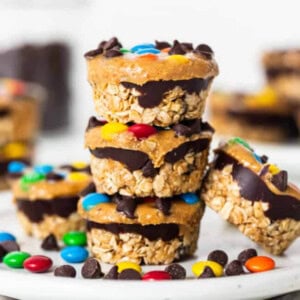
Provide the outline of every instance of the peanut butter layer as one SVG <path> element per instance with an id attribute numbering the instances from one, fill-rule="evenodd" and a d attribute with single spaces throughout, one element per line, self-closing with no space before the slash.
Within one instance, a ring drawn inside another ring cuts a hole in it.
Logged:
<path id="1" fill-rule="evenodd" d="M 191 205 L 179 200 L 173 202 L 170 211 L 168 215 L 166 215 L 155 206 L 155 203 L 144 203 L 138 204 L 135 210 L 134 218 L 129 218 L 124 214 L 116 210 L 116 203 L 103 203 L 98 205 L 87 211 L 83 210 L 82 204 L 83 198 L 78 203 L 78 211 L 82 218 L 98 223 L 104 224 L 109 223 L 136 224 L 146 225 L 168 224 L 172 223 L 174 224 L 191 225 L 200 220 L 204 212 L 204 207 L 202 201 Z M 161 201 L 168 201 L 167 199 Z"/>

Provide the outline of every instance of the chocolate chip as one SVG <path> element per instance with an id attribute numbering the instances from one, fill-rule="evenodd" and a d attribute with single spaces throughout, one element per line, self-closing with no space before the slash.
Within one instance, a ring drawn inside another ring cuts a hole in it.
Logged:
<path id="1" fill-rule="evenodd" d="M 114 280 L 118 279 L 118 268 L 117 266 L 113 266 L 109 271 L 104 277 L 104 279 L 114 279 Z"/>
<path id="2" fill-rule="evenodd" d="M 108 42 L 105 40 L 104 40 L 100 42 L 98 46 L 98 48 L 101 48 L 103 50 L 104 45 Z"/>
<path id="3" fill-rule="evenodd" d="M 99 278 L 103 277 L 104 274 L 102 273 L 100 264 L 99 263 L 96 259 L 92 258 L 90 258 L 85 261 L 83 267 L 82 265 L 81 273 L 82 277 L 88 279 L 92 279 Z"/>
<path id="4" fill-rule="evenodd" d="M 119 49 L 115 48 L 111 49 L 110 49 L 105 52 L 104 56 L 108 58 L 117 57 L 117 56 L 121 56 L 123 55 L 122 52 L 119 51 Z"/>
<path id="5" fill-rule="evenodd" d="M 151 160 L 148 160 L 142 168 L 142 172 L 144 177 L 149 177 L 153 178 L 158 172 L 158 170 L 154 168 L 154 166 Z"/>
<path id="6" fill-rule="evenodd" d="M 207 122 L 203 122 L 202 125 L 202 131 L 209 131 L 213 133 L 215 132 L 215 129 Z"/>
<path id="7" fill-rule="evenodd" d="M 176 54 L 180 54 L 182 55 L 186 53 L 185 49 L 183 48 L 185 47 L 182 47 L 181 43 L 180 43 L 176 40 L 174 40 L 173 45 L 169 52 L 167 52 L 171 55 Z"/>
<path id="8" fill-rule="evenodd" d="M 241 275 L 245 273 L 243 269 L 243 267 L 242 263 L 238 260 L 233 260 L 233 261 L 229 263 L 225 270 L 225 274 L 228 276 L 230 276 Z"/>
<path id="9" fill-rule="evenodd" d="M 112 37 L 109 41 L 105 42 L 102 46 L 101 44 L 101 42 L 99 46 L 104 48 L 102 49 L 105 51 L 106 49 L 106 51 L 114 48 L 119 49 L 123 46 L 122 45 L 118 40 L 116 37 Z"/>
<path id="10" fill-rule="evenodd" d="M 3 241 L 5 242 L 1 242 L 0 245 L 7 253 L 15 251 L 19 251 L 20 249 L 20 247 L 18 243 L 14 241 Z"/>
<path id="11" fill-rule="evenodd" d="M 203 271 L 201 275 L 197 278 L 200 279 L 211 278 L 215 277 L 215 275 L 211 268 L 207 266 L 206 266 Z"/>
<path id="12" fill-rule="evenodd" d="M 135 217 L 134 213 L 137 205 L 137 202 L 135 198 L 124 196 L 118 194 L 113 196 L 112 201 L 117 204 L 116 210 L 123 213 L 129 218 L 135 218 Z"/>
<path id="13" fill-rule="evenodd" d="M 170 43 L 169 43 L 165 41 L 159 41 L 155 40 L 155 44 L 156 48 L 160 50 L 171 47 Z"/>
<path id="14" fill-rule="evenodd" d="M 156 198 L 155 202 L 155 206 L 165 215 L 170 215 L 170 211 L 171 205 L 172 204 L 171 199 L 168 199 Z"/>
<path id="15" fill-rule="evenodd" d="M 238 260 L 243 264 L 245 264 L 246 261 L 251 258 L 257 256 L 257 251 L 255 249 L 251 248 L 247 249 L 246 249 L 241 252 L 238 256 Z"/>
<path id="16" fill-rule="evenodd" d="M 172 128 L 175 132 L 177 136 L 184 136 L 188 137 L 194 134 L 199 133 L 200 133 L 202 128 L 202 124 L 200 119 L 194 119 L 196 120 L 191 120 L 183 122 L 179 124 L 174 125 Z"/>
<path id="17" fill-rule="evenodd" d="M 181 43 L 181 47 L 187 52 L 189 52 L 193 51 L 193 44 L 192 43 L 188 43 L 184 42 L 185 43 Z"/>
<path id="18" fill-rule="evenodd" d="M 286 191 L 286 190 L 288 186 L 288 175 L 287 171 L 284 171 L 284 170 L 272 176 L 271 181 L 281 192 Z"/>
<path id="19" fill-rule="evenodd" d="M 171 275 L 172 279 L 185 279 L 186 277 L 186 271 L 184 267 L 179 264 L 175 263 L 173 263 L 171 264 L 165 268 L 165 271 L 169 273 Z"/>
<path id="20" fill-rule="evenodd" d="M 54 234 L 49 234 L 43 241 L 41 245 L 41 248 L 47 251 L 59 251 L 60 249 L 58 245 L 57 240 Z"/>
<path id="21" fill-rule="evenodd" d="M 66 164 L 59 166 L 60 169 L 69 170 L 67 171 L 72 171 L 73 169 L 72 165 L 68 164 Z"/>
<path id="22" fill-rule="evenodd" d="M 58 267 L 57 267 L 54 272 L 54 276 L 65 277 L 76 277 L 76 271 L 74 267 L 70 265 L 63 265 Z"/>
<path id="23" fill-rule="evenodd" d="M 51 172 L 46 175 L 46 180 L 51 181 L 62 181 L 64 178 L 64 176 L 60 174 L 53 172 Z"/>
<path id="24" fill-rule="evenodd" d="M 0 245 L 0 261 L 1 263 L 4 257 L 8 252 Z"/>
<path id="25" fill-rule="evenodd" d="M 141 276 L 140 273 L 133 269 L 126 269 L 124 270 L 119 274 L 118 279 L 123 280 L 141 280 Z"/>
<path id="26" fill-rule="evenodd" d="M 95 182 L 91 182 L 89 185 L 80 192 L 80 197 L 83 197 L 91 193 L 95 193 L 96 191 L 96 187 L 94 183 Z"/>
<path id="27" fill-rule="evenodd" d="M 207 45 L 205 44 L 201 44 L 197 46 L 194 51 L 197 55 L 198 54 L 202 55 L 208 59 L 211 59 L 213 54 L 213 53 L 212 49 Z"/>
<path id="28" fill-rule="evenodd" d="M 209 254 L 207 259 L 218 263 L 222 266 L 224 267 L 227 264 L 228 260 L 228 256 L 224 251 L 220 250 L 214 250 Z"/>
<path id="29" fill-rule="evenodd" d="M 87 132 L 90 129 L 100 126 L 104 125 L 107 122 L 99 120 L 95 117 L 94 116 L 90 118 L 88 122 L 88 124 L 86 130 Z"/>
<path id="30" fill-rule="evenodd" d="M 270 165 L 264 165 L 260 171 L 258 175 L 261 177 L 262 177 L 268 173 Z"/>
<path id="31" fill-rule="evenodd" d="M 85 53 L 84 56 L 84 57 L 89 58 L 90 58 L 94 57 L 103 53 L 103 49 L 102 48 L 98 48 L 98 49 L 91 50 Z"/>
<path id="32" fill-rule="evenodd" d="M 267 163 L 269 158 L 267 157 L 269 156 L 263 155 L 259 158 L 261 158 L 262 163 L 265 163 L 263 164 Z"/>

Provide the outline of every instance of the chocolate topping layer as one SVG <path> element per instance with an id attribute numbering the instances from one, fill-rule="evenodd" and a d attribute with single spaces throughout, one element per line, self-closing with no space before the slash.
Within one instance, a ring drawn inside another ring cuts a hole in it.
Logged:
<path id="1" fill-rule="evenodd" d="M 17 198 L 16 200 L 16 204 L 19 210 L 23 212 L 30 220 L 30 221 L 34 223 L 38 223 L 42 221 L 45 215 L 56 215 L 61 217 L 66 218 L 70 215 L 77 210 L 77 203 L 80 197 L 74 196 L 70 196 L 68 197 L 58 197 L 51 200 L 47 200 L 43 199 L 39 200 L 31 201 L 27 199 Z"/>
<path id="2" fill-rule="evenodd" d="M 105 121 L 101 121 L 96 118 L 96 117 L 93 116 L 89 119 L 88 124 L 86 130 L 87 132 L 89 129 L 93 129 L 92 128 L 104 125 L 106 123 Z"/>
<path id="3" fill-rule="evenodd" d="M 87 230 L 89 231 L 94 228 L 97 229 L 102 229 L 110 232 L 114 234 L 127 233 L 135 233 L 141 235 L 151 241 L 161 239 L 164 241 L 169 241 L 178 237 L 179 235 L 179 226 L 176 224 L 168 224 L 152 225 L 148 225 L 144 226 L 135 224 L 117 224 L 119 223 L 102 224 L 90 221 L 87 221 Z"/>
<path id="4" fill-rule="evenodd" d="M 138 97 L 139 105 L 144 108 L 152 108 L 158 106 L 161 102 L 163 98 L 164 94 L 176 87 L 180 87 L 180 88 L 188 93 L 188 94 L 199 93 L 203 90 L 207 89 L 212 78 L 205 78 L 207 79 L 199 78 L 194 78 L 187 80 L 175 80 L 177 81 L 172 80 L 162 81 L 164 80 L 156 81 L 149 81 L 142 85 L 138 85 L 133 83 L 127 82 L 120 82 L 126 88 L 132 89 L 134 88 L 142 94 Z"/>
<path id="5" fill-rule="evenodd" d="M 280 220 L 288 218 L 300 221 L 300 201 L 293 197 L 288 195 L 276 194 L 271 191 L 261 177 L 260 177 L 251 170 L 242 165 L 239 161 L 223 151 L 218 150 L 214 164 L 214 168 L 221 170 L 228 165 L 233 165 L 232 173 L 232 177 L 238 184 L 240 188 L 240 193 L 243 198 L 252 202 L 257 201 L 267 202 L 269 204 L 269 208 L 264 214 L 273 221 Z"/>
<path id="6" fill-rule="evenodd" d="M 274 67 L 270 68 L 270 67 L 266 69 L 266 75 L 268 79 L 275 79 L 280 76 L 285 75 L 300 75 L 300 69 L 296 68 L 288 67 Z"/>

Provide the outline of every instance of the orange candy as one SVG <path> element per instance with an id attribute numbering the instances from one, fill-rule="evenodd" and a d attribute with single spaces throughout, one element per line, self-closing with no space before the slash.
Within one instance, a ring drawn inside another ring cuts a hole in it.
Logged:
<path id="1" fill-rule="evenodd" d="M 137 58 L 144 58 L 153 60 L 157 60 L 157 55 L 149 53 L 147 54 L 141 55 Z"/>
<path id="2" fill-rule="evenodd" d="M 272 258 L 265 256 L 256 256 L 251 258 L 246 261 L 245 266 L 249 271 L 254 273 L 258 272 L 262 272 L 271 270 L 275 268 L 275 262 Z"/>
<path id="3" fill-rule="evenodd" d="M 167 48 L 165 48 L 161 50 L 161 52 L 168 53 L 169 52 L 171 48 L 169 47 Z"/>

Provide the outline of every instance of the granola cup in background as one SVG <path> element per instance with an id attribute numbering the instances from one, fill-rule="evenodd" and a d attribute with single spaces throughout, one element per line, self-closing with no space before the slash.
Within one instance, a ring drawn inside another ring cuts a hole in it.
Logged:
<path id="1" fill-rule="evenodd" d="M 286 171 L 280 170 L 277 166 L 268 163 L 266 155 L 260 156 L 243 140 L 239 138 L 234 138 L 224 145 L 215 150 L 215 156 L 205 180 L 201 193 L 201 197 L 210 208 L 217 212 L 222 218 L 235 225 L 240 231 L 267 251 L 275 255 L 281 255 L 289 246 L 300 234 L 300 190 L 295 186 L 288 182 L 288 175 Z"/>

